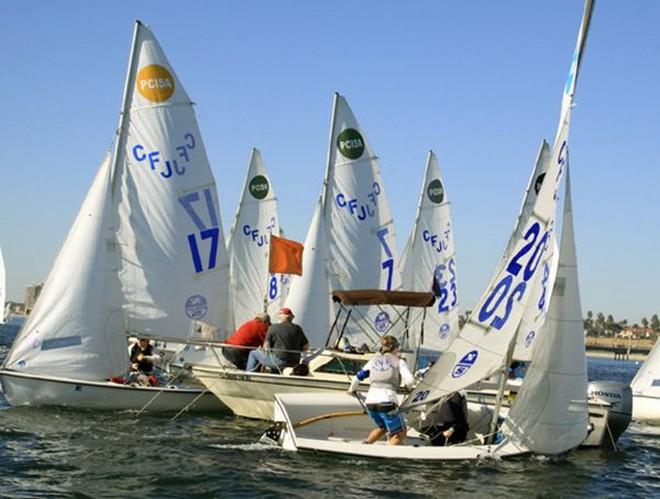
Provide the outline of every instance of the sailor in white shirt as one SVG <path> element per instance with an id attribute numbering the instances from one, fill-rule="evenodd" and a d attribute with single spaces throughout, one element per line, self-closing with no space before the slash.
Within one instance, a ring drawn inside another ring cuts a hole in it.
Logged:
<path id="1" fill-rule="evenodd" d="M 354 393 L 360 382 L 370 377 L 370 385 L 365 402 L 369 416 L 377 427 L 370 432 L 364 443 L 372 444 L 387 434 L 389 444 L 394 445 L 403 444 L 406 433 L 406 424 L 404 418 L 398 412 L 397 398 L 396 393 L 402 382 L 407 389 L 411 389 L 415 383 L 415 379 L 409 369 L 404 359 L 399 358 L 396 354 L 399 350 L 399 343 L 395 337 L 387 335 L 381 338 L 380 354 L 371 359 L 355 376 L 348 391 Z"/>

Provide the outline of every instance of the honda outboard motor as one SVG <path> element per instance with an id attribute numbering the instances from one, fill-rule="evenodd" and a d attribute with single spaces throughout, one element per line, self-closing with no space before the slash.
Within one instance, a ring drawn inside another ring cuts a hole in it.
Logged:
<path id="1" fill-rule="evenodd" d="M 595 381 L 588 384 L 588 396 L 589 402 L 598 403 L 610 403 L 605 420 L 605 431 L 601 445 L 609 445 L 613 447 L 615 443 L 628 426 L 632 417 L 632 391 L 629 385 L 620 382 L 608 381 Z"/>

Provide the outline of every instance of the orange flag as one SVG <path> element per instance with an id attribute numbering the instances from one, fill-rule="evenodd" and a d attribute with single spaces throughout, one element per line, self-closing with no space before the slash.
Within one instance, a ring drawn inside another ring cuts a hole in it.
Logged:
<path id="1" fill-rule="evenodd" d="M 272 235 L 270 241 L 269 272 L 274 273 L 278 273 L 302 275 L 302 269 L 303 245 L 295 241 L 282 238 Z"/>

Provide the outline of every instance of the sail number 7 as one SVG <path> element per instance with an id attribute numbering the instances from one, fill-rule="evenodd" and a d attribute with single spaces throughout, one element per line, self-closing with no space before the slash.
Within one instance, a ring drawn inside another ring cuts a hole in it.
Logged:
<path id="1" fill-rule="evenodd" d="M 534 222 L 528 229 L 523 238 L 526 242 L 511 259 L 506 268 L 507 273 L 493 288 L 479 311 L 478 318 L 479 322 L 489 321 L 492 327 L 499 330 L 507 323 L 515 301 L 520 301 L 524 295 L 527 283 L 535 273 L 538 267 L 549 240 L 549 231 L 546 231 L 539 239 L 540 229 L 539 222 Z M 521 260 L 534 248 L 524 267 Z M 507 297 L 503 312 L 500 310 L 505 298 Z M 514 285 L 514 278 L 519 278 L 523 278 Z M 490 322 L 492 316 L 495 316 Z"/>
<path id="2" fill-rule="evenodd" d="M 220 231 L 217 212 L 210 189 L 206 188 L 201 191 L 195 191 L 182 196 L 178 200 L 197 228 L 199 232 L 188 234 L 187 236 L 193 264 L 196 273 L 200 273 L 206 270 L 213 270 L 216 266 L 219 247 Z M 202 241 L 210 241 L 208 259 L 204 262 L 201 255 L 200 246 Z M 208 216 L 208 226 L 204 219 L 203 212 Z M 204 265 L 206 262 L 206 269 Z"/>
<path id="3" fill-rule="evenodd" d="M 386 240 L 386 237 L 390 231 L 386 227 L 377 231 L 376 234 L 382 246 L 385 251 L 387 258 L 381 262 L 381 268 L 387 271 L 386 290 L 391 290 L 392 285 L 392 281 L 394 269 L 394 261 L 393 254 Z"/>

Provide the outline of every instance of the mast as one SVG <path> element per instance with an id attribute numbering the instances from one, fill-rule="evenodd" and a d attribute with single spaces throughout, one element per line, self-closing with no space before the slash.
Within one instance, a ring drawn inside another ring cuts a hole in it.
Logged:
<path id="1" fill-rule="evenodd" d="M 137 47 L 139 30 L 143 25 L 140 20 L 136 20 L 133 35 L 129 57 L 128 68 L 125 81 L 119 120 L 116 134 L 116 138 L 112 153 L 110 172 L 110 179 L 111 197 L 114 197 L 115 188 L 114 187 L 116 172 L 120 159 L 120 155 L 119 151 L 122 150 L 126 136 L 125 130 L 126 124 L 126 116 L 128 112 L 128 98 L 135 71 L 134 62 Z"/>
<path id="2" fill-rule="evenodd" d="M 499 418 L 504 391 L 508 377 L 508 368 L 512 361 L 514 348 L 515 348 L 517 335 L 515 335 L 509 346 L 500 374 L 499 383 L 495 406 L 489 429 L 489 440 L 491 444 L 494 443 L 495 434 L 497 427 L 497 422 Z"/>
<path id="3" fill-rule="evenodd" d="M 337 105 L 340 94 L 336 92 L 334 93 L 331 120 L 330 133 L 327 157 L 326 166 L 326 172 L 321 195 L 322 205 L 322 216 L 325 216 L 327 205 L 327 195 L 329 187 L 331 169 L 332 167 L 332 158 L 333 142 L 336 129 L 336 117 Z"/>

